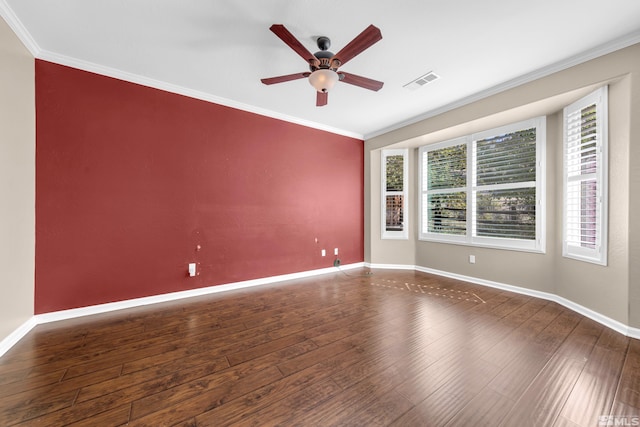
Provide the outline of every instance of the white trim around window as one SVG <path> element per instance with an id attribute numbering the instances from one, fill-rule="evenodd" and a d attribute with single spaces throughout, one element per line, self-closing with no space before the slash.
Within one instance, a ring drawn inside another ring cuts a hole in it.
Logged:
<path id="1" fill-rule="evenodd" d="M 607 266 L 608 190 L 608 90 L 605 86 L 566 107 L 563 113 L 563 256 L 588 262 Z"/>
<path id="2" fill-rule="evenodd" d="M 423 147 L 419 151 L 420 200 L 419 239 L 429 241 L 535 252 L 545 252 L 546 204 L 545 188 L 546 148 L 546 117 L 540 117 Z"/>
<path id="3" fill-rule="evenodd" d="M 408 149 L 386 149 L 381 151 L 381 235 L 382 239 L 408 239 Z"/>

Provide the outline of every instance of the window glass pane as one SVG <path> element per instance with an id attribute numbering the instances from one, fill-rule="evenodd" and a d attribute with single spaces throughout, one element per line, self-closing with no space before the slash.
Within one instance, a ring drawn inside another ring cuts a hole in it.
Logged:
<path id="1" fill-rule="evenodd" d="M 536 197 L 535 188 L 483 191 L 477 192 L 476 205 L 476 235 L 486 237 L 509 238 L 531 240 L 535 239 L 536 224 L 535 215 Z"/>
<path id="2" fill-rule="evenodd" d="M 467 154 L 467 145 L 463 144 L 443 148 L 427 152 L 427 168 L 428 172 L 427 183 L 428 190 L 440 189 L 457 188 L 466 186 L 466 180 L 467 170 L 466 166 Z"/>
<path id="3" fill-rule="evenodd" d="M 535 181 L 536 177 L 536 128 L 531 128 L 493 137 L 478 141 L 475 143 L 477 168 L 476 182 L 477 186 Z"/>
<path id="4" fill-rule="evenodd" d="M 386 195 L 386 222 L 385 227 L 386 231 L 403 231 L 403 195 Z"/>
<path id="5" fill-rule="evenodd" d="M 458 235 L 466 235 L 466 192 L 457 192 L 455 193 L 433 194 L 427 196 L 428 215 L 428 232 L 435 233 Z"/>
<path id="6" fill-rule="evenodd" d="M 596 242 L 598 206 L 597 189 L 597 179 L 569 182 L 567 186 L 566 227 L 567 227 L 566 240 L 568 244 L 579 246 L 592 249 L 596 248 Z"/>
<path id="7" fill-rule="evenodd" d="M 407 205 L 408 201 L 407 197 L 408 181 L 407 183 L 408 163 L 408 149 L 391 149 L 387 150 L 382 150 L 381 157 L 382 180 L 381 185 L 382 189 L 381 218 L 381 235 L 382 239 L 408 239 L 408 234 L 407 225 L 409 215 Z"/>
<path id="8" fill-rule="evenodd" d="M 593 104 L 578 111 L 569 117 L 567 142 L 567 173 L 569 177 L 580 175 L 592 174 L 597 172 L 597 128 L 596 105 Z"/>
<path id="9" fill-rule="evenodd" d="M 391 156 L 386 156 L 386 191 L 403 191 L 404 156 L 400 155 L 395 155 Z"/>

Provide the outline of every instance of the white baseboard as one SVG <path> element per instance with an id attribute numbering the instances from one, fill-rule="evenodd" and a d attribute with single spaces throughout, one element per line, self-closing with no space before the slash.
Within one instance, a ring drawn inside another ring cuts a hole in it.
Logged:
<path id="1" fill-rule="evenodd" d="M 375 264 L 365 263 L 365 266 L 369 268 L 382 269 L 386 269 L 407 270 L 416 270 L 417 266 L 398 264 Z"/>
<path id="2" fill-rule="evenodd" d="M 285 281 L 310 277 L 363 267 L 364 263 L 341 265 L 340 268 L 332 267 L 287 274 L 238 282 L 188 290 L 122 301 L 35 315 L 21 326 L 0 342 L 0 357 L 4 354 L 37 325 L 52 322 L 114 311 L 187 298 L 264 285 Z"/>
<path id="3" fill-rule="evenodd" d="M 593 310 L 583 306 L 563 297 L 550 293 L 530 289 L 487 280 L 434 269 L 412 265 L 376 264 L 365 263 L 366 267 L 385 269 L 396 269 L 413 270 L 455 279 L 472 283 L 530 296 L 555 302 L 569 309 L 593 320 L 628 337 L 640 339 L 640 329 L 631 327 L 601 314 Z"/>
<path id="4" fill-rule="evenodd" d="M 91 306 L 48 313 L 36 315 L 37 324 L 40 324 L 114 311 L 187 298 L 263 285 L 331 273 L 339 271 L 334 267 L 320 269 L 288 274 L 212 286 L 151 296 Z M 341 266 L 340 269 L 345 270 L 363 267 L 365 263 L 358 263 Z"/>
<path id="5" fill-rule="evenodd" d="M 52 322 L 153 304 L 204 295 L 298 279 L 331 273 L 340 271 L 334 267 L 320 269 L 269 277 L 201 288 L 122 301 L 36 315 L 22 325 L 0 342 L 0 358 L 37 325 Z M 631 327 L 558 295 L 468 276 L 413 265 L 387 264 L 356 263 L 341 266 L 339 270 L 348 270 L 363 267 L 379 269 L 413 270 L 455 279 L 543 299 L 555 302 L 626 336 L 633 338 L 640 339 L 640 329 Z"/>
<path id="6" fill-rule="evenodd" d="M 35 318 L 36 317 L 32 317 L 24 323 L 5 338 L 0 342 L 0 357 L 6 353 L 10 349 L 26 335 L 32 329 L 37 325 Z"/>

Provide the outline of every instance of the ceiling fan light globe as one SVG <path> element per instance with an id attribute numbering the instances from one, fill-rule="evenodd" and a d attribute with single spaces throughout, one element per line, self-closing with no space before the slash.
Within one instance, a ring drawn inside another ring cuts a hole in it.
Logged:
<path id="1" fill-rule="evenodd" d="M 313 72 L 309 77 L 309 83 L 319 92 L 325 93 L 330 91 L 339 79 L 338 74 L 334 71 L 327 69 L 320 69 Z"/>

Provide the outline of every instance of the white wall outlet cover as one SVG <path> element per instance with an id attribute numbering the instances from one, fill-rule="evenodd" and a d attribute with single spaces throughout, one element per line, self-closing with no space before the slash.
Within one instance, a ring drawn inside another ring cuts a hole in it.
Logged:
<path id="1" fill-rule="evenodd" d="M 334 251 L 334 255 L 338 255 L 338 248 L 335 248 Z"/>
<path id="2" fill-rule="evenodd" d="M 322 249 L 321 254 L 323 257 L 326 256 L 326 250 L 324 249 Z"/>
<path id="3" fill-rule="evenodd" d="M 196 275 L 196 263 L 189 263 L 188 270 L 189 276 L 192 277 Z"/>

